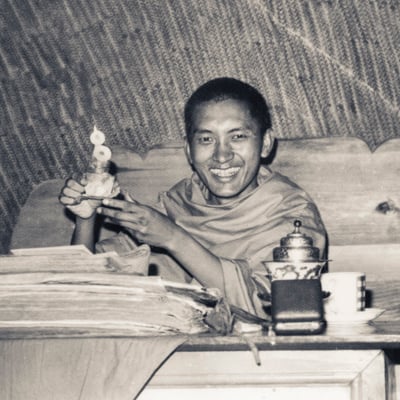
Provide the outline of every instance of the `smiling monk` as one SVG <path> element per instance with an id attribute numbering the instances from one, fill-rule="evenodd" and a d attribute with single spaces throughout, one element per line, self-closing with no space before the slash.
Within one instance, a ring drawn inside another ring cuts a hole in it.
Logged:
<path id="1" fill-rule="evenodd" d="M 220 289 L 228 302 L 260 316 L 265 316 L 261 300 L 268 290 L 262 261 L 272 259 L 272 248 L 279 246 L 279 239 L 292 231 L 294 219 L 302 220 L 302 232 L 312 237 L 315 244 L 324 255 L 326 233 L 316 206 L 304 191 L 286 177 L 272 171 L 260 162 L 272 152 L 273 140 L 269 132 L 271 124 L 269 111 L 264 97 L 252 86 L 236 79 L 223 77 L 209 81 L 198 88 L 187 101 L 184 112 L 186 131 L 186 154 L 194 172 L 191 178 L 185 179 L 160 196 L 158 207 L 151 207 L 137 202 L 126 192 L 124 200 L 106 199 L 96 211 L 124 229 L 124 233 L 111 241 L 133 243 L 146 243 L 151 246 L 154 254 L 152 261 L 158 274 L 170 280 L 199 283 L 207 287 Z M 94 208 L 92 217 L 82 218 L 76 210 L 76 225 L 72 243 L 82 243 L 93 249 L 95 245 L 93 241 L 96 212 Z M 73 203 L 75 198 L 84 192 L 85 182 L 79 182 L 69 179 L 61 194 L 60 201 L 66 206 Z M 97 243 L 96 250 L 109 250 L 110 239 L 105 243 Z"/>

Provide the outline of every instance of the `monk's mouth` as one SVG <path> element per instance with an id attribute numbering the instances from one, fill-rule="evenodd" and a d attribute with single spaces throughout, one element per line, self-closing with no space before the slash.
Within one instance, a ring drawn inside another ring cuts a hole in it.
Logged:
<path id="1" fill-rule="evenodd" d="M 211 168 L 210 171 L 213 175 L 219 178 L 226 179 L 236 176 L 240 169 L 240 167 L 231 167 L 229 168 L 222 169 L 216 168 Z"/>

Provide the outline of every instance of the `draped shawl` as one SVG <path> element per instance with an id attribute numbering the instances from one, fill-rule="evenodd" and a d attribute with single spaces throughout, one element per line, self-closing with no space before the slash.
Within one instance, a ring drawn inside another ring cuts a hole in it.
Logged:
<path id="1" fill-rule="evenodd" d="M 216 205 L 207 203 L 208 191 L 195 172 L 190 178 L 181 181 L 168 191 L 160 194 L 159 209 L 205 247 L 222 260 L 225 284 L 225 294 L 232 303 L 259 314 L 258 297 L 254 295 L 261 286 L 255 283 L 265 284 L 265 269 L 261 261 L 271 260 L 273 248 L 279 246 L 280 238 L 292 232 L 294 220 L 298 219 L 302 221 L 302 232 L 312 237 L 315 246 L 319 247 L 322 255 L 325 248 L 325 230 L 316 205 L 307 193 L 286 177 L 265 167 L 261 167 L 258 176 L 258 186 L 251 192 L 222 205 Z"/>

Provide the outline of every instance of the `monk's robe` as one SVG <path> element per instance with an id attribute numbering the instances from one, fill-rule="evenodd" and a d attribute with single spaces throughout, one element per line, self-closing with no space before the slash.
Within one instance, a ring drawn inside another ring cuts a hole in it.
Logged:
<path id="1" fill-rule="evenodd" d="M 160 194 L 160 200 L 156 207 L 211 252 L 220 258 L 224 277 L 224 295 L 228 302 L 260 316 L 265 316 L 261 299 L 268 290 L 268 282 L 265 276 L 266 270 L 261 261 L 272 260 L 272 248 L 279 246 L 280 238 L 292 232 L 294 228 L 293 222 L 298 218 L 302 223 L 301 232 L 310 236 L 323 256 L 325 249 L 326 233 L 317 208 L 307 193 L 286 177 L 265 167 L 261 167 L 258 176 L 258 187 L 249 193 L 222 205 L 208 204 L 209 192 L 195 172 L 192 177 L 182 180 L 168 191 Z M 169 280 L 189 282 L 192 278 L 168 255 L 154 253 L 151 260 L 160 275 Z"/>

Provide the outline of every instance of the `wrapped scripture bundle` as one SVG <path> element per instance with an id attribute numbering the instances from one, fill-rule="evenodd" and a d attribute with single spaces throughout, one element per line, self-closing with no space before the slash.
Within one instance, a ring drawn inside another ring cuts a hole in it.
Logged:
<path id="1" fill-rule="evenodd" d="M 122 335 L 137 336 L 184 334 L 196 334 L 211 331 L 206 321 L 208 313 L 213 312 L 220 297 L 217 292 L 190 285 L 183 285 L 164 281 L 159 277 L 142 276 L 116 269 L 110 269 L 110 265 L 115 265 L 115 253 L 104 256 L 90 255 L 72 256 L 57 254 L 41 255 L 8 256 L 0 257 L 0 336 L 18 336 L 18 331 L 26 336 L 27 332 L 34 336 L 44 336 L 49 335 L 59 337 L 68 335 L 91 336 L 96 335 L 118 336 Z M 114 258 L 114 262 L 109 261 Z"/>
<path id="2" fill-rule="evenodd" d="M 60 246 L 45 248 L 22 249 L 12 250 L 12 255 L 0 257 L 0 274 L 30 272 L 78 272 L 82 273 L 91 272 L 124 272 L 136 275 L 147 275 L 150 256 L 151 251 L 148 245 L 143 244 L 133 249 L 127 250 L 121 253 L 111 251 L 104 253 L 93 254 L 82 245 Z"/>
<path id="3" fill-rule="evenodd" d="M 52 330 L 59 329 L 64 333 L 70 329 L 76 329 L 87 330 L 89 334 L 91 329 L 102 330 L 105 334 L 117 329 L 139 336 L 152 334 L 194 334 L 208 331 L 208 326 L 204 323 L 204 318 L 207 312 L 207 307 L 187 298 L 166 292 L 163 293 L 140 289 L 100 284 L 90 285 L 79 283 L 63 284 L 31 285 L 0 286 L 0 328 L 17 328 L 48 329 Z"/>

